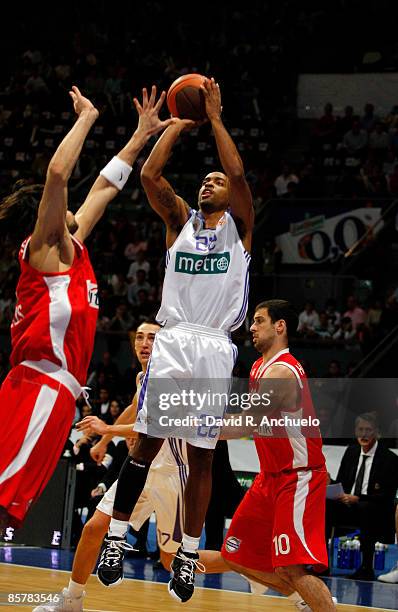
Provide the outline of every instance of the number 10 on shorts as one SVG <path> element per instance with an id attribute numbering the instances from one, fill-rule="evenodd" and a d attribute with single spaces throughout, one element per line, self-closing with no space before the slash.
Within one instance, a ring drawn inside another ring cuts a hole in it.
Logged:
<path id="1" fill-rule="evenodd" d="M 278 536 L 278 535 L 273 538 L 273 542 L 275 547 L 275 555 L 278 556 L 279 554 L 284 555 L 289 554 L 290 552 L 290 545 L 289 536 L 286 534 L 282 534 Z"/>

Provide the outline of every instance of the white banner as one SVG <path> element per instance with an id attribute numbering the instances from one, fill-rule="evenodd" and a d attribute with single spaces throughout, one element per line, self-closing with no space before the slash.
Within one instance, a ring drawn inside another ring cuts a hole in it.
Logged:
<path id="1" fill-rule="evenodd" d="M 354 108 L 354 114 L 363 115 L 363 110 L 366 103 L 372 103 L 375 107 L 375 114 L 379 116 L 387 116 L 396 102 L 396 94 L 398 86 L 398 73 L 356 73 L 354 74 L 301 74 L 298 81 L 297 110 L 299 118 L 310 119 L 318 118 L 323 115 L 325 104 L 329 102 L 333 104 L 335 114 L 343 116 L 345 106 L 351 104 Z"/>
<path id="2" fill-rule="evenodd" d="M 288 264 L 294 263 L 308 264 L 325 262 L 334 259 L 349 250 L 358 239 L 362 237 L 369 227 L 373 226 L 381 217 L 381 208 L 360 208 L 328 218 L 324 215 L 319 215 L 306 219 L 301 222 L 291 224 L 290 231 L 276 236 L 276 243 L 281 249 L 283 257 L 282 262 Z M 372 240 L 373 236 L 384 226 L 381 220 L 365 241 Z"/>

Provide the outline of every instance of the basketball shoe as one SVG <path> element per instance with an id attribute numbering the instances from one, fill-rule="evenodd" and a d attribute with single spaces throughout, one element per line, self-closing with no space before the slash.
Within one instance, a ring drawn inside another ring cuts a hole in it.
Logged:
<path id="1" fill-rule="evenodd" d="M 296 602 L 295 605 L 296 609 L 300 612 L 312 612 L 312 608 L 303 600 Z M 332 597 L 333 603 L 336 604 L 337 604 L 337 599 L 336 597 Z"/>
<path id="2" fill-rule="evenodd" d="M 381 582 L 395 584 L 393 583 L 398 583 L 398 561 L 397 563 L 388 573 L 382 574 L 378 576 L 377 580 Z"/>
<path id="3" fill-rule="evenodd" d="M 97 569 L 97 576 L 100 582 L 105 586 L 114 586 L 120 583 L 123 579 L 123 562 L 126 550 L 133 551 L 137 550 L 133 546 L 127 543 L 125 538 L 113 536 L 106 536 L 104 539 L 101 551 L 100 558 Z"/>
<path id="4" fill-rule="evenodd" d="M 205 572 L 205 567 L 198 561 L 199 557 L 198 553 L 189 553 L 183 552 L 181 546 L 177 552 L 171 566 L 173 576 L 168 585 L 168 591 L 172 597 L 181 603 L 184 603 L 192 597 L 194 590 L 195 572 L 197 568 L 200 572 Z"/>
<path id="5" fill-rule="evenodd" d="M 34 608 L 33 612 L 83 612 L 83 599 L 85 595 L 84 591 L 81 596 L 77 598 L 75 597 L 71 597 L 67 588 L 64 588 L 62 592 L 58 596 L 59 600 L 51 604 L 41 605 Z"/>

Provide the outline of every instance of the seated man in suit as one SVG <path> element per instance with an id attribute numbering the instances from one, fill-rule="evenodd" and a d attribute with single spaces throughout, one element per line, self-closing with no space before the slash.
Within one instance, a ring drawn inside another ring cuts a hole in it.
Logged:
<path id="1" fill-rule="evenodd" d="M 394 529 L 395 497 L 398 485 L 398 457 L 380 442 L 377 420 L 373 413 L 364 413 L 355 419 L 355 434 L 357 442 L 346 449 L 335 482 L 340 482 L 345 492 L 338 500 L 327 500 L 326 509 L 326 539 L 329 540 L 333 526 L 351 526 L 359 528 L 362 554 L 362 565 L 350 577 L 360 580 L 371 580 L 375 578 L 373 570 L 373 556 L 375 543 L 379 541 L 387 543 L 394 543 Z"/>

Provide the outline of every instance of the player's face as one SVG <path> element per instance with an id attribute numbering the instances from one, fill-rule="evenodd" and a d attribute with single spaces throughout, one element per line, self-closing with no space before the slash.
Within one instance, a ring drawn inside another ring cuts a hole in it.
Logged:
<path id="1" fill-rule="evenodd" d="M 199 191 L 198 201 L 200 209 L 205 213 L 209 214 L 214 212 L 226 210 L 228 206 L 229 196 L 229 190 L 228 179 L 225 174 L 218 172 L 211 172 L 203 180 L 202 185 Z"/>
<path id="2" fill-rule="evenodd" d="M 146 367 L 151 354 L 153 343 L 155 336 L 156 332 L 159 330 L 160 326 L 154 324 L 144 323 L 138 327 L 136 333 L 134 347 L 139 362 L 142 367 Z"/>
<path id="3" fill-rule="evenodd" d="M 250 328 L 253 336 L 253 344 L 256 350 L 263 353 L 271 347 L 277 335 L 276 329 L 275 328 L 276 324 L 272 322 L 269 316 L 267 307 L 256 311 L 253 318 L 253 323 Z"/>
<path id="4" fill-rule="evenodd" d="M 72 235 L 77 231 L 78 227 L 79 227 L 75 217 L 72 212 L 68 210 L 66 214 L 66 225 L 69 231 Z"/>

